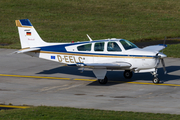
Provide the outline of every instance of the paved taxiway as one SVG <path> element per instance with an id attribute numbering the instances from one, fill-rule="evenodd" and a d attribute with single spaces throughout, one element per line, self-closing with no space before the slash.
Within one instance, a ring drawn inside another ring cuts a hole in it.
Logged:
<path id="1" fill-rule="evenodd" d="M 82 108 L 89 108 L 109 110 L 128 111 L 151 112 L 159 113 L 163 113 L 180 114 L 180 59 L 176 58 L 169 58 L 165 59 L 166 67 L 168 74 L 164 76 L 161 66 L 158 72 L 159 74 L 159 78 L 164 81 L 164 85 L 153 85 L 151 79 L 152 81 L 153 76 L 149 73 L 134 74 L 133 78 L 127 83 L 123 83 L 122 81 L 126 81 L 123 76 L 123 71 L 110 71 L 106 74 L 110 82 L 106 85 L 99 85 L 99 83 L 95 81 L 95 77 L 91 70 L 85 70 L 84 73 L 81 73 L 81 69 L 74 67 L 68 67 L 62 66 L 58 63 L 30 57 L 30 56 L 19 54 L 7 55 L 12 52 L 16 50 L 6 49 L 0 49 L 0 104 L 26 105 L 32 105 L 39 106 L 37 105 L 56 106 L 64 106 Z"/>

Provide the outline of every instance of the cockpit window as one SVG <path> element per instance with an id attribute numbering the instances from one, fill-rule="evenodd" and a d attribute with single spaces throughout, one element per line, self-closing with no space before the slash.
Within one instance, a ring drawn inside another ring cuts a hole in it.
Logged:
<path id="1" fill-rule="evenodd" d="M 98 42 L 100 43 L 95 43 L 94 50 L 95 51 L 104 51 L 104 42 Z"/>
<path id="2" fill-rule="evenodd" d="M 91 44 L 84 44 L 86 45 L 82 45 L 77 47 L 78 51 L 91 51 Z"/>
<path id="3" fill-rule="evenodd" d="M 134 44 L 126 40 L 120 40 L 120 42 L 124 48 L 126 50 L 134 48 L 136 48 L 138 47 Z"/>
<path id="4" fill-rule="evenodd" d="M 115 42 L 108 42 L 107 47 L 107 51 L 114 52 L 116 52 L 119 51 L 117 52 L 121 51 L 121 50 L 117 43 Z"/>

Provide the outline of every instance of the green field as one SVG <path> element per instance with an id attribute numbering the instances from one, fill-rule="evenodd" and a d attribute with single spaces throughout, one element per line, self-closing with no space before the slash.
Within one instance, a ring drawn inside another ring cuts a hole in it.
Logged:
<path id="1" fill-rule="evenodd" d="M 69 42 L 73 40 L 76 41 L 84 41 L 88 40 L 86 33 L 90 35 L 92 39 L 122 38 L 132 41 L 153 40 L 164 39 L 165 36 L 171 38 L 180 36 L 180 15 L 179 17 L 180 9 L 180 4 L 179 0 L 116 0 L 109 1 L 107 0 L 89 0 L 91 1 L 83 0 L 33 0 L 29 1 L 19 0 L 1 0 L 0 3 L 1 18 L 0 21 L 0 44 L 11 44 L 9 45 L 0 47 L 13 48 L 20 48 L 18 32 L 14 21 L 17 19 L 24 19 L 28 18 L 32 23 L 40 35 L 45 41 L 50 42 Z"/>
<path id="2" fill-rule="evenodd" d="M 101 110 L 89 109 L 80 109 L 76 108 L 60 107 L 52 107 L 41 106 L 37 107 L 26 109 L 5 110 L 0 111 L 0 119 L 3 120 L 55 120 L 53 119 L 60 120 L 176 120 L 180 119 L 180 115 L 162 114 L 144 113 L 134 112 L 130 112 L 110 111 Z"/>
<path id="3" fill-rule="evenodd" d="M 169 57 L 180 58 L 180 44 L 176 44 L 174 45 L 168 45 L 168 47 L 163 50 L 163 53 L 167 55 Z"/>

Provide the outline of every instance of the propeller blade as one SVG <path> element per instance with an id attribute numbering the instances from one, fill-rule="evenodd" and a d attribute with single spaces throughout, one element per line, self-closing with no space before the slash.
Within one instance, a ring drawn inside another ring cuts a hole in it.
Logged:
<path id="1" fill-rule="evenodd" d="M 164 74 L 168 73 L 167 72 L 165 66 L 164 59 L 161 59 L 162 67 L 163 65 Z"/>

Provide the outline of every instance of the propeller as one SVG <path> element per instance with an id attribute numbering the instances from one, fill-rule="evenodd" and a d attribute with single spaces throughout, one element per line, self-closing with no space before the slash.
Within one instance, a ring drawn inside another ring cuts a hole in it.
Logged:
<path id="1" fill-rule="evenodd" d="M 164 74 L 168 74 L 167 73 L 165 66 L 165 63 L 163 58 L 161 58 L 161 62 L 163 67 L 164 73 Z"/>
<path id="2" fill-rule="evenodd" d="M 162 67 L 163 65 L 164 74 L 168 74 L 167 73 L 165 66 L 165 63 L 163 58 L 168 57 L 166 55 L 160 52 L 157 54 L 157 55 L 161 61 Z"/>
<path id="3" fill-rule="evenodd" d="M 164 73 L 165 74 L 167 74 L 167 71 L 166 71 L 164 59 L 163 59 L 161 55 L 161 62 L 163 67 Z M 166 35 L 164 41 L 163 45 L 165 46 L 165 43 L 167 38 Z M 163 54 L 163 49 L 162 52 Z"/>

